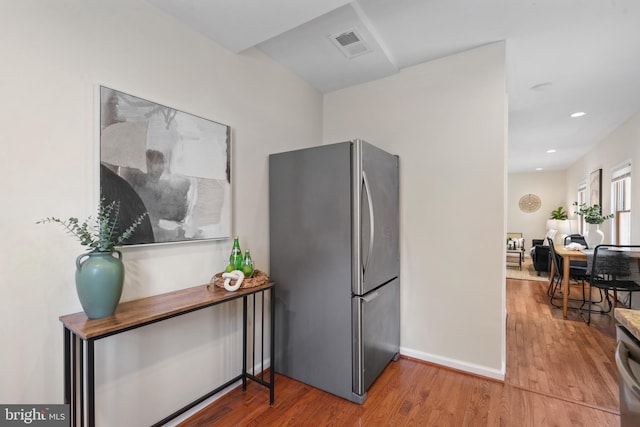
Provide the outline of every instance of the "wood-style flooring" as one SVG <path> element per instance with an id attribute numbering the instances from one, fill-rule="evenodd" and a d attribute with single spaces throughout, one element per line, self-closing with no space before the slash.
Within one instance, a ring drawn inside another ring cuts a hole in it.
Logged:
<path id="1" fill-rule="evenodd" d="M 505 383 L 459 372 L 403 357 L 389 365 L 368 391 L 368 397 L 363 405 L 358 405 L 280 375 L 276 375 L 275 404 L 269 407 L 268 389 L 250 382 L 246 392 L 236 389 L 183 422 L 180 426 L 453 426 L 619 426 L 617 373 L 614 360 L 615 338 L 614 320 L 609 316 L 595 315 L 590 326 L 586 325 L 576 311 L 570 311 L 568 319 L 563 320 L 561 309 L 550 307 L 546 293 L 547 283 L 522 280 L 507 280 L 507 367 Z"/>

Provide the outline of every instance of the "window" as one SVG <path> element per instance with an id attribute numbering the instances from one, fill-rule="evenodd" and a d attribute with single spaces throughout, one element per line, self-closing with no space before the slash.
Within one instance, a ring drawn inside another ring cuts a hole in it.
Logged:
<path id="1" fill-rule="evenodd" d="M 611 202 L 612 210 L 615 214 L 615 218 L 612 222 L 612 232 L 615 244 L 630 244 L 631 240 L 631 165 L 627 161 L 624 165 L 616 169 L 612 172 L 611 193 Z"/>

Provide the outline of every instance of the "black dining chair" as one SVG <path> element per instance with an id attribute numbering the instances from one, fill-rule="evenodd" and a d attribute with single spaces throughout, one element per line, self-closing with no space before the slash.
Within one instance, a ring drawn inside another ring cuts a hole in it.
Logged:
<path id="1" fill-rule="evenodd" d="M 586 248 L 588 248 L 588 245 L 583 235 L 579 234 L 571 234 L 564 237 L 564 241 L 563 242 L 565 246 L 566 246 L 571 243 L 578 243 L 582 245 Z"/>
<path id="2" fill-rule="evenodd" d="M 550 251 L 550 257 L 554 267 L 554 277 L 551 278 L 549 286 L 547 290 L 547 294 L 550 298 L 550 304 L 557 308 L 562 308 L 562 303 L 556 304 L 554 300 L 563 298 L 558 295 L 564 276 L 564 261 L 557 253 L 552 239 L 547 238 Z M 582 286 L 582 298 L 574 298 L 568 297 L 569 301 L 574 301 L 582 303 L 580 307 L 567 307 L 570 309 L 582 309 L 585 303 L 587 302 L 586 295 L 585 281 L 588 280 L 588 276 L 586 267 L 581 267 L 570 264 L 569 279 L 579 282 Z M 570 285 L 567 290 L 562 290 L 562 292 L 570 292 Z"/>
<path id="3" fill-rule="evenodd" d="M 564 245 L 566 246 L 572 243 L 577 243 L 581 245 L 586 249 L 588 249 L 588 245 L 583 235 L 579 234 L 571 234 L 564 237 Z M 586 269 L 587 265 L 586 261 L 571 261 L 571 267 L 584 268 Z"/>
<path id="4" fill-rule="evenodd" d="M 588 310 L 584 310 L 587 314 L 586 319 L 584 313 L 581 314 L 586 323 L 590 324 L 592 311 L 599 314 L 608 314 L 617 303 L 618 299 L 617 292 L 628 292 L 628 307 L 631 308 L 633 292 L 640 291 L 640 245 L 597 245 L 592 254 L 587 252 L 587 262 L 590 275 L 589 282 Z M 604 291 L 606 303 L 604 308 L 593 310 L 591 297 L 593 289 Z M 614 303 L 611 302 L 609 291 L 614 291 Z"/>

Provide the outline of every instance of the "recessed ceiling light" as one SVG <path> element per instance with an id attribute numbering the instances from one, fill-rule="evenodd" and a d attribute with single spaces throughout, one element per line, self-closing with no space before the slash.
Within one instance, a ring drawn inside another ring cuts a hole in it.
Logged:
<path id="1" fill-rule="evenodd" d="M 550 149 L 545 152 L 549 153 L 554 153 L 557 151 L 554 149 Z"/>
<path id="2" fill-rule="evenodd" d="M 583 112 L 576 112 L 572 114 L 571 113 L 570 117 L 575 118 L 584 116 L 587 113 Z"/>
<path id="3" fill-rule="evenodd" d="M 543 168 L 539 167 L 534 170 L 539 171 L 543 170 Z"/>

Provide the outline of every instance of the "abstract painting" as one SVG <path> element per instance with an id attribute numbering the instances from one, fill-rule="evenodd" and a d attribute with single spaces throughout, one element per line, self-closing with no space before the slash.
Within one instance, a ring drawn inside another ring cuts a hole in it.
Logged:
<path id="1" fill-rule="evenodd" d="M 589 201 L 590 207 L 596 204 L 600 206 L 602 212 L 602 200 L 601 196 L 602 184 L 602 169 L 598 169 L 590 173 L 589 182 L 589 188 L 590 194 Z"/>
<path id="2" fill-rule="evenodd" d="M 148 212 L 148 217 L 126 244 L 165 243 L 227 238 L 231 236 L 231 205 L 230 130 L 228 126 L 102 86 L 99 87 L 100 115 L 100 193 L 107 203 L 115 200 L 120 203 L 120 221 L 125 227 L 142 213 Z"/>

